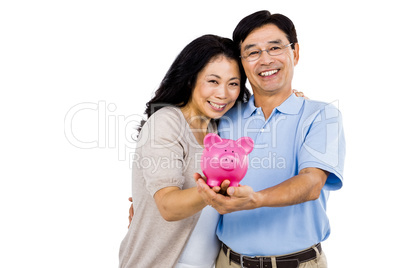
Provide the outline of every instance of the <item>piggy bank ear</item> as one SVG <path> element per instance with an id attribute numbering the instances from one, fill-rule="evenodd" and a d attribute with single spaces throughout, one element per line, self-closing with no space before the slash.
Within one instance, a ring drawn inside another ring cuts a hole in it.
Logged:
<path id="1" fill-rule="evenodd" d="M 217 143 L 222 142 L 222 139 L 217 134 L 213 133 L 210 133 L 206 135 L 204 139 L 204 148 L 208 150 L 210 149 L 213 144 Z"/>
<path id="2" fill-rule="evenodd" d="M 248 154 L 253 150 L 254 146 L 254 141 L 249 137 L 243 137 L 236 140 L 236 144 L 237 144 L 244 148 L 244 149 L 247 155 Z"/>

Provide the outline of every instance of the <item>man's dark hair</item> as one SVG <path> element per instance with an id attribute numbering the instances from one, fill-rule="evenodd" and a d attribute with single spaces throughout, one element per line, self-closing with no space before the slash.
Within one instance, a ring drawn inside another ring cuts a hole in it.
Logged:
<path id="1" fill-rule="evenodd" d="M 257 29 L 268 24 L 273 24 L 277 26 L 281 30 L 284 32 L 289 42 L 294 44 L 291 46 L 294 50 L 296 42 L 298 43 L 296 30 L 294 25 L 292 21 L 287 17 L 281 14 L 271 14 L 268 10 L 263 10 L 254 13 L 242 19 L 238 24 L 235 29 L 233 33 L 233 40 L 237 46 L 240 51 L 241 44 L 253 30 Z"/>

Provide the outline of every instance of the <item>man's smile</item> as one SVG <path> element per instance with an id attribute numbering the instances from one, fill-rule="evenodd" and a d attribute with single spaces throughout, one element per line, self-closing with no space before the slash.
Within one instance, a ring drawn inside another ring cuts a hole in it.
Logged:
<path id="1" fill-rule="evenodd" d="M 271 76 L 275 74 L 280 70 L 278 69 L 274 70 L 266 71 L 264 71 L 258 74 L 261 75 L 259 76 L 266 77 Z"/>

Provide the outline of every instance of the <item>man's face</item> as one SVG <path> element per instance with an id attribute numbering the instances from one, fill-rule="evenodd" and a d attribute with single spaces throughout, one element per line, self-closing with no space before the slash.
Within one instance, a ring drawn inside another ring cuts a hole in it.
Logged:
<path id="1" fill-rule="evenodd" d="M 255 95 L 271 95 L 282 92 L 286 94 L 291 91 L 291 83 L 293 76 L 294 67 L 297 64 L 299 55 L 298 50 L 298 44 L 295 44 L 295 48 L 294 50 L 289 46 L 282 49 L 283 53 L 279 55 L 275 56 L 268 55 L 268 53 L 263 51 L 259 59 L 250 62 L 243 58 L 242 59 L 242 63 L 248 79 Z M 268 24 L 256 29 L 250 33 L 241 45 L 241 56 L 247 55 L 254 50 L 259 50 L 274 49 L 273 46 L 284 46 L 290 44 L 284 32 L 279 29 L 275 24 Z"/>

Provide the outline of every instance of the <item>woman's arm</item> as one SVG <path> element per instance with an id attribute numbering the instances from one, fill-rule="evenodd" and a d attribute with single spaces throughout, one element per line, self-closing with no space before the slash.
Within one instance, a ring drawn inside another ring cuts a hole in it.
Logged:
<path id="1" fill-rule="evenodd" d="M 206 204 L 202 198 L 199 195 L 195 187 L 185 190 L 181 190 L 177 187 L 167 187 L 162 189 L 155 193 L 154 198 L 158 208 L 163 218 L 168 221 L 175 221 L 183 219 L 193 215 L 204 208 Z M 131 203 L 129 210 L 129 223 L 128 228 L 130 227 L 134 213 L 133 204 Z M 132 197 L 129 197 L 129 201 L 133 202 Z"/>
<path id="2" fill-rule="evenodd" d="M 191 188 L 183 190 L 177 187 L 166 187 L 156 192 L 154 196 L 155 201 L 160 212 L 163 218 L 167 221 L 175 221 L 179 220 L 184 219 L 193 215 L 203 209 L 207 205 L 204 201 L 202 197 L 198 193 L 196 187 Z"/>

